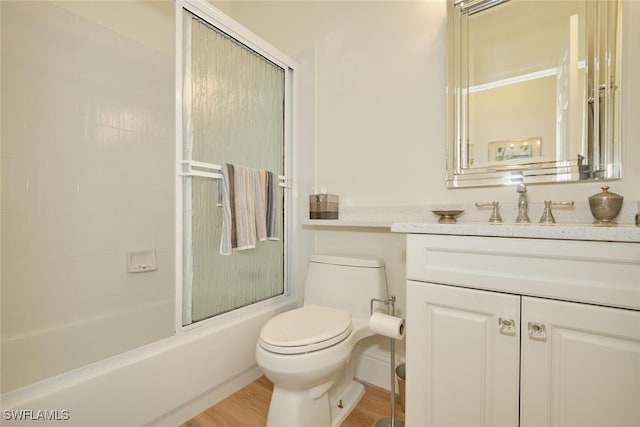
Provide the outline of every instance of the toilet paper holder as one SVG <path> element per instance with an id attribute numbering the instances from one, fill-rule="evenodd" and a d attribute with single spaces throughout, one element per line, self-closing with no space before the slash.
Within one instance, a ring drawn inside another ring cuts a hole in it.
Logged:
<path id="1" fill-rule="evenodd" d="M 380 418 L 375 422 L 373 427 L 405 427 L 405 424 L 403 420 L 395 418 L 395 343 L 395 339 L 390 338 L 390 394 L 391 412 L 389 417 Z M 374 302 L 382 303 L 390 307 L 389 313 L 391 316 L 395 316 L 395 308 L 396 296 L 392 295 L 387 300 L 379 299 L 371 299 L 370 304 L 370 315 L 373 315 Z"/>
<path id="2" fill-rule="evenodd" d="M 387 300 L 373 298 L 370 302 L 370 314 L 371 316 L 374 312 L 374 304 L 375 302 L 382 303 L 385 305 L 389 305 L 391 310 L 390 315 L 395 316 L 395 308 L 396 296 L 391 295 Z"/>

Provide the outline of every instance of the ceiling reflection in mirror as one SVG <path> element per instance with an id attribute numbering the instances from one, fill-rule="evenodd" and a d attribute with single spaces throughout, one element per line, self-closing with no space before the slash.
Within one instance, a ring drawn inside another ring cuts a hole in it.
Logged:
<path id="1" fill-rule="evenodd" d="M 619 23 L 620 15 L 618 2 L 609 0 L 473 0 L 469 1 L 449 0 L 448 5 L 448 187 L 459 187 L 517 184 L 523 180 L 528 183 L 573 181 L 620 178 L 619 119 Z"/>

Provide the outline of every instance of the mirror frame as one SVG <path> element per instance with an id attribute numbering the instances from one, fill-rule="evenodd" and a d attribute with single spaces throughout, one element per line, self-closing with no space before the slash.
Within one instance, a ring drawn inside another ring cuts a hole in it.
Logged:
<path id="1" fill-rule="evenodd" d="M 595 53 L 586 59 L 585 71 L 586 93 L 583 111 L 592 103 L 594 111 L 593 118 L 589 117 L 586 124 L 585 134 L 591 133 L 594 137 L 588 148 L 588 155 L 578 154 L 577 159 L 534 162 L 509 163 L 502 166 L 469 167 L 468 137 L 469 109 L 468 93 L 469 81 L 469 17 L 485 9 L 505 3 L 510 0 L 447 0 L 447 175 L 446 180 L 448 188 L 516 185 L 524 180 L 527 184 L 581 182 L 596 180 L 613 180 L 622 178 L 620 135 L 620 59 L 622 0 L 583 0 L 587 9 L 587 34 L 592 28 L 596 36 L 586 40 L 587 52 Z M 600 96 L 593 96 L 595 87 Z"/>

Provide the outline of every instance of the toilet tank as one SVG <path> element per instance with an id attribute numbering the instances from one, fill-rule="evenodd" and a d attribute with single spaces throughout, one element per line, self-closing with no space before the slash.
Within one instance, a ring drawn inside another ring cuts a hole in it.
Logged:
<path id="1" fill-rule="evenodd" d="M 324 255 L 313 255 L 309 262 L 305 287 L 304 301 L 305 305 L 313 304 L 342 309 L 350 312 L 353 318 L 368 318 L 370 314 L 370 302 L 371 298 L 388 299 L 388 291 L 384 263 L 381 259 L 344 257 Z"/>

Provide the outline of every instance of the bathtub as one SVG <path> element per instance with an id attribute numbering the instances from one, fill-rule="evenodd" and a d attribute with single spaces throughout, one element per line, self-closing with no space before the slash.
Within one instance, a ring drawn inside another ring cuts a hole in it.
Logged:
<path id="1" fill-rule="evenodd" d="M 81 320 L 71 323 L 57 325 L 37 331 L 2 338 L 2 374 L 3 392 L 46 379 L 127 351 L 138 346 L 150 343 L 166 337 L 174 330 L 173 317 L 175 303 L 172 299 L 140 307 Z M 78 348 L 78 343 L 83 343 L 82 348 Z"/>
<path id="2" fill-rule="evenodd" d="M 262 325 L 277 313 L 295 308 L 300 303 L 289 296 L 276 298 L 185 328 L 173 336 L 18 389 L 2 395 L 2 426 L 43 426 L 38 416 L 58 416 L 64 418 L 64 426 L 124 427 L 129 426 L 176 426 L 259 377 L 261 373 L 255 362 L 255 347 Z M 46 351 L 46 346 L 34 344 L 39 337 L 44 344 L 43 337 L 32 336 L 7 342 L 7 357 L 14 358 L 27 355 L 28 351 Z M 90 325 L 68 325 L 67 330 L 48 331 L 51 340 L 63 333 L 86 334 Z"/>

